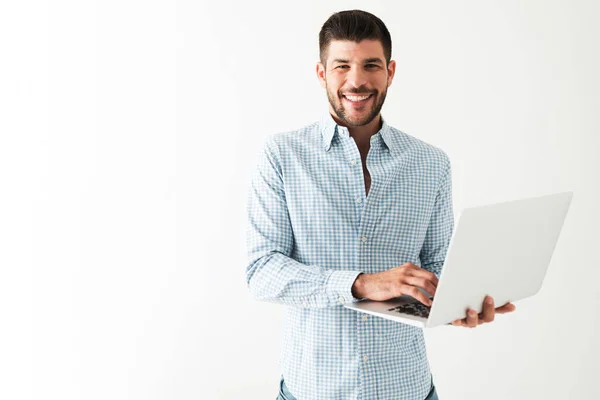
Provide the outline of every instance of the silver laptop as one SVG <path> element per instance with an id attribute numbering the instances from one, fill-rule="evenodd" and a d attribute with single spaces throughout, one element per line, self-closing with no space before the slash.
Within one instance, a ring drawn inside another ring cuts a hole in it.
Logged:
<path id="1" fill-rule="evenodd" d="M 434 298 L 424 290 L 420 290 L 434 301 L 430 307 L 407 295 L 386 301 L 365 300 L 343 305 L 351 309 L 423 328 L 448 324 L 457 319 L 465 318 L 467 307 L 482 313 L 482 304 L 486 295 L 493 296 L 496 307 L 532 296 L 539 292 L 542 284 L 574 193 L 570 191 L 537 197 L 467 208 L 459 213 L 449 245 Z"/>

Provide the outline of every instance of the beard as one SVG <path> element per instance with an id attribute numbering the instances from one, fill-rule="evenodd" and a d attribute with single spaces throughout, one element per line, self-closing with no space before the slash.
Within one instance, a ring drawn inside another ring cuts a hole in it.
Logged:
<path id="1" fill-rule="evenodd" d="M 329 102 L 337 117 L 347 126 L 363 126 L 368 124 L 374 120 L 380 112 L 384 102 L 387 92 L 387 87 L 380 95 L 378 91 L 372 92 L 373 101 L 371 109 L 362 117 L 354 117 L 350 115 L 343 103 L 343 96 L 340 92 L 333 93 L 330 91 L 328 86 L 326 86 L 326 90 Z M 371 94 L 369 91 L 359 89 L 353 91 L 347 92 L 357 95 Z"/>

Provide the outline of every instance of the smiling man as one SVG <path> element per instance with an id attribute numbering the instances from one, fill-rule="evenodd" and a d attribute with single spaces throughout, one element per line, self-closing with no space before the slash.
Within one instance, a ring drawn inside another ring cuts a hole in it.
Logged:
<path id="1" fill-rule="evenodd" d="M 324 24 L 319 35 L 320 59 L 315 70 L 320 83 L 326 90 L 330 106 L 319 121 L 298 130 L 270 135 L 265 142 L 249 189 L 247 234 L 248 260 L 246 276 L 249 289 L 256 299 L 285 304 L 284 334 L 280 362 L 282 372 L 278 399 L 295 400 L 438 399 L 426 354 L 423 331 L 415 327 L 347 309 L 342 304 L 363 299 L 385 300 L 407 294 L 429 306 L 431 302 L 419 289 L 434 296 L 454 225 L 450 160 L 443 150 L 388 125 L 380 113 L 397 65 L 391 58 L 391 37 L 384 23 L 374 15 L 358 10 L 334 13 Z M 469 313 L 452 325 L 470 327 L 493 321 L 495 314 L 514 311 L 514 305 L 509 303 L 497 309 L 490 298 L 480 315 Z"/>

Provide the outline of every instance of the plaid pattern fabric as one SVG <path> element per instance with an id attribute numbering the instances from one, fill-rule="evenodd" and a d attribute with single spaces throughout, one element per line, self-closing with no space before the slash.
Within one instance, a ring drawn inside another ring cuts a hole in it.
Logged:
<path id="1" fill-rule="evenodd" d="M 444 151 L 390 126 L 383 120 L 382 128 L 370 138 L 367 166 L 371 176 L 370 192 L 366 195 L 360 153 L 347 128 L 337 125 L 329 112 L 318 121 L 299 130 L 272 134 L 266 137 L 248 188 L 246 233 L 248 256 L 246 275 L 249 290 L 257 300 L 279 303 L 285 306 L 284 329 L 280 366 L 289 391 L 299 400 L 398 399 L 425 399 L 433 384 L 422 329 L 347 309 L 341 304 L 359 300 L 352 297 L 351 288 L 359 272 L 376 273 L 410 262 L 433 272 L 439 277 L 454 226 L 450 160 Z"/>

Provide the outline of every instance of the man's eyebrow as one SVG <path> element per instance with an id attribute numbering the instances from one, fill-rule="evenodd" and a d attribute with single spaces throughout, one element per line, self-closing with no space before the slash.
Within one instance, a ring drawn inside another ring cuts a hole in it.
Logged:
<path id="1" fill-rule="evenodd" d="M 378 63 L 383 64 L 383 62 L 380 58 L 376 57 L 372 57 L 374 58 L 368 58 L 364 60 L 364 63 Z M 333 63 L 349 63 L 349 61 L 345 59 L 335 59 L 334 58 Z"/>

